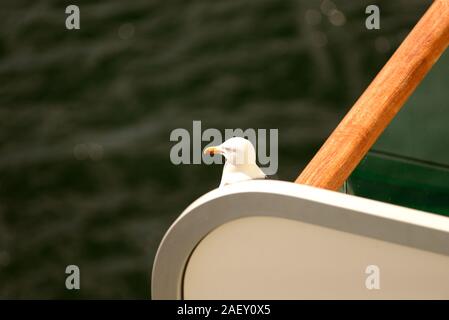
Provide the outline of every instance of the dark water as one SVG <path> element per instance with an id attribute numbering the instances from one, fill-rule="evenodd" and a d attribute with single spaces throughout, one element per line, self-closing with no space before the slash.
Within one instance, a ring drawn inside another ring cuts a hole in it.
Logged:
<path id="1" fill-rule="evenodd" d="M 217 166 L 195 165 L 174 166 L 170 161 L 170 132 L 177 127 L 191 130 L 193 120 L 201 120 L 203 128 L 275 128 L 279 130 L 279 179 L 293 180 L 429 5 L 430 1 L 306 1 L 280 0 L 148 1 L 77 1 L 81 11 L 81 30 L 69 31 L 65 28 L 65 3 L 61 1 L 2 0 L 0 8 L 0 298 L 148 298 L 150 294 L 150 275 L 152 263 L 159 241 L 173 220 L 196 198 L 217 186 L 222 170 Z M 71 264 L 79 265 L 81 272 L 81 291 L 68 291 L 65 287 L 65 267 Z M 365 29 L 365 6 L 377 3 L 381 8 L 381 30 Z M 328 15 L 337 8 L 345 17 Z"/>

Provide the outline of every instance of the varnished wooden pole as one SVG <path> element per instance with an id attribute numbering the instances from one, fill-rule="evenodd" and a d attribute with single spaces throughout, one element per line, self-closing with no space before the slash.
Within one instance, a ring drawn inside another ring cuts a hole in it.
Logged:
<path id="1" fill-rule="evenodd" d="M 332 190 L 338 190 L 349 176 L 402 106 L 449 44 L 449 0 L 435 0 L 434 2 L 369 86 L 320 149 L 295 182 Z"/>

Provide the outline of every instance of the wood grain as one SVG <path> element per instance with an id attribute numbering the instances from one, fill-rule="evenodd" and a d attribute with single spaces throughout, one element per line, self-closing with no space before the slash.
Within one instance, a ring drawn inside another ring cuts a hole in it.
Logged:
<path id="1" fill-rule="evenodd" d="M 349 176 L 421 81 L 449 44 L 449 0 L 436 0 L 426 12 L 400 46 L 347 114 L 296 180 L 295 183 L 299 183 L 332 190 L 338 190 Z"/>

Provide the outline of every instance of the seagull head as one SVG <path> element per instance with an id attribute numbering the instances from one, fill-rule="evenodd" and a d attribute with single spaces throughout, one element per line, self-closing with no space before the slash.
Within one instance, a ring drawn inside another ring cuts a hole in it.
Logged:
<path id="1" fill-rule="evenodd" d="M 252 143 L 248 140 L 244 138 L 238 137 L 234 137 L 227 140 L 219 146 L 215 146 L 209 147 L 204 150 L 204 153 L 212 156 L 216 154 L 220 154 L 224 156 L 227 162 L 235 166 L 252 164 L 256 164 L 256 154 L 255 149 Z"/>

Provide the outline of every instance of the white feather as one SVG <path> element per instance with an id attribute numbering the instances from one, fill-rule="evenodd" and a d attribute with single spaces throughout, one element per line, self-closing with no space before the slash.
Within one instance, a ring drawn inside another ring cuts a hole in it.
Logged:
<path id="1" fill-rule="evenodd" d="M 262 170 L 255 164 L 247 164 L 235 166 L 227 162 L 224 165 L 220 187 L 234 183 L 248 180 L 257 179 L 264 179 L 266 176 Z"/>

